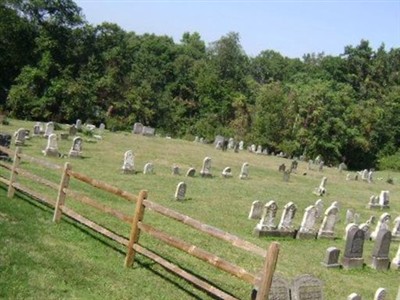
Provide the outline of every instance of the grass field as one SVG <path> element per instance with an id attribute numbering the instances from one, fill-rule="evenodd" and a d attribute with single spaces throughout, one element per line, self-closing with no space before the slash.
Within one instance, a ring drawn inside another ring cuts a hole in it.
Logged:
<path id="1" fill-rule="evenodd" d="M 369 268 L 374 242 L 366 241 L 364 245 L 365 269 L 359 270 L 327 269 L 320 264 L 328 247 L 335 246 L 343 251 L 345 243 L 343 239 L 346 209 L 352 208 L 361 215 L 360 221 L 365 222 L 372 214 L 378 218 L 384 212 L 365 208 L 370 196 L 379 194 L 381 190 L 389 190 L 392 220 L 400 214 L 400 178 L 398 173 L 382 171 L 374 173 L 374 182 L 370 184 L 360 181 L 346 181 L 346 172 L 341 173 L 335 168 L 324 168 L 323 172 L 308 170 L 305 162 L 299 162 L 297 174 L 291 174 L 289 182 L 284 182 L 277 167 L 284 162 L 288 167 L 291 161 L 283 158 L 257 155 L 243 151 L 237 154 L 232 151 L 222 152 L 210 145 L 160 137 L 145 137 L 125 132 L 112 133 L 105 130 L 102 140 L 98 141 L 84 136 L 83 159 L 45 158 L 60 165 L 70 160 L 74 170 L 136 194 L 142 189 L 148 189 L 150 200 L 233 234 L 264 248 L 273 240 L 279 241 L 281 248 L 277 269 L 278 273 L 290 280 L 301 274 L 310 274 L 324 281 L 325 299 L 346 299 L 349 294 L 356 292 L 366 299 L 372 299 L 377 288 L 384 287 L 388 292 L 388 299 L 395 300 L 400 281 L 400 273 L 392 270 L 381 272 Z M 64 218 L 60 224 L 52 224 L 52 210 L 22 195 L 11 199 L 6 198 L 6 191 L 0 188 L 0 298 L 15 299 L 27 298 L 44 299 L 76 298 L 81 299 L 211 299 L 205 294 L 139 254 L 132 270 L 123 267 L 125 249 L 120 246 Z M 322 197 L 325 209 L 334 201 L 339 201 L 341 219 L 336 227 L 337 240 L 297 240 L 286 238 L 257 238 L 251 234 L 257 221 L 247 219 L 252 202 L 258 200 L 265 202 L 275 200 L 279 207 L 277 218 L 278 223 L 284 205 L 292 200 L 298 207 L 294 222 L 295 227 L 299 227 L 305 209 L 319 198 L 311 193 L 319 184 L 323 175 L 328 178 L 326 195 Z M 207 279 L 242 299 L 249 299 L 251 286 L 154 240 L 144 235 L 140 241 L 151 249 L 186 269 Z M 146 221 L 220 256 L 255 271 L 261 268 L 262 259 L 232 248 L 219 241 L 196 233 L 180 224 L 149 213 L 145 215 Z M 130 214 L 134 211 L 134 204 L 110 196 L 71 180 L 71 186 L 81 190 L 92 197 Z M 110 228 L 128 235 L 129 227 L 85 209 L 67 198 L 67 204 Z M 213 178 L 207 179 L 199 177 L 188 178 L 183 175 L 189 167 L 194 167 L 199 172 L 205 155 L 211 157 Z M 41 151 L 47 145 L 44 138 L 31 138 L 22 149 L 23 153 L 43 158 Z M 137 175 L 122 174 L 121 169 L 125 150 L 134 150 Z M 33 122 L 10 120 L 10 125 L 1 125 L 0 132 L 12 133 L 22 126 L 33 131 Z M 59 172 L 46 171 L 25 162 L 23 167 L 54 181 L 59 182 Z M 174 200 L 175 188 L 181 180 L 187 184 L 187 200 L 180 202 Z M 247 161 L 250 166 L 250 179 L 239 181 L 240 166 Z M 143 167 L 148 161 L 155 165 L 155 175 L 142 175 Z M 59 140 L 60 152 L 67 154 L 73 141 L 69 140 Z M 42 187 L 21 179 L 24 183 L 54 198 L 55 194 Z M 222 178 L 221 171 L 228 166 L 232 167 L 233 178 Z M 182 176 L 171 175 L 171 167 L 175 164 L 180 167 Z M 392 242 L 390 258 L 394 256 L 400 245 Z M 388 177 L 394 178 L 394 185 L 386 182 Z M 7 176 L 7 172 L 2 168 L 0 175 Z M 68 131 L 65 126 L 58 133 Z"/>

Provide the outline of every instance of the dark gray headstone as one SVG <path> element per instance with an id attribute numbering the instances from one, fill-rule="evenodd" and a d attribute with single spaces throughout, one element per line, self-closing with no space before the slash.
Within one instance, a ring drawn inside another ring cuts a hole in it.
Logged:
<path id="1" fill-rule="evenodd" d="M 294 279 L 293 283 L 292 300 L 304 300 L 308 299 L 313 300 L 320 300 L 324 299 L 323 296 L 322 281 L 316 278 L 309 275 L 301 275 Z"/>
<path id="2" fill-rule="evenodd" d="M 340 253 L 340 249 L 339 249 L 335 247 L 328 247 L 326 251 L 325 259 L 322 263 L 322 265 L 328 268 L 333 268 L 340 267 L 339 260 Z"/>
<path id="3" fill-rule="evenodd" d="M 349 224 L 350 228 L 348 230 L 346 234 L 346 243 L 342 262 L 344 268 L 349 269 L 358 268 L 362 268 L 364 264 L 363 254 L 363 250 L 365 237 L 365 232 L 354 224 Z"/>
<path id="4" fill-rule="evenodd" d="M 186 176 L 189 177 L 194 177 L 196 172 L 197 171 L 193 168 L 191 168 L 187 171 Z"/>

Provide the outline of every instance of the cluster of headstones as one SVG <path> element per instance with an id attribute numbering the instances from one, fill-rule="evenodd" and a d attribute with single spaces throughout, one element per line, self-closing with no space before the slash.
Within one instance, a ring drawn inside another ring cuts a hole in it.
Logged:
<path id="1" fill-rule="evenodd" d="M 360 180 L 370 183 L 374 182 L 373 181 L 373 170 L 364 169 L 364 170 L 356 172 L 355 174 L 348 173 L 346 176 L 346 181 L 355 180 L 357 181 L 360 177 L 362 179 Z"/>
<path id="2" fill-rule="evenodd" d="M 343 257 L 341 265 L 339 261 L 340 250 L 334 246 L 327 249 L 325 260 L 322 264 L 327 267 L 333 268 L 342 266 L 347 269 L 360 268 L 364 266 L 363 250 L 365 241 L 371 240 L 375 242 L 372 255 L 371 267 L 378 270 L 387 270 L 390 265 L 390 260 L 389 256 L 391 241 L 400 241 L 400 216 L 395 219 L 392 233 L 389 229 L 390 216 L 387 212 L 381 215 L 374 231 L 370 231 L 371 218 L 367 222 L 360 225 L 353 223 L 347 225 L 344 239 L 346 243 Z M 400 247 L 391 263 L 391 269 L 400 270 Z"/>
<path id="3" fill-rule="evenodd" d="M 320 300 L 324 299 L 323 290 L 323 282 L 319 279 L 310 275 L 306 274 L 304 275 L 300 275 L 293 279 L 290 284 L 285 278 L 278 276 L 274 275 L 272 281 L 271 288 L 268 295 L 268 299 L 285 300 L 298 300 L 305 299 Z M 252 291 L 251 299 L 256 299 L 258 287 L 255 287 Z"/>
<path id="4" fill-rule="evenodd" d="M 317 166 L 319 171 L 323 172 L 324 162 L 319 154 L 313 161 L 312 159 L 308 161 L 308 170 L 314 170 L 314 166 Z"/>
<path id="5" fill-rule="evenodd" d="M 141 123 L 137 122 L 133 125 L 132 133 L 135 134 L 140 134 L 146 136 L 154 136 L 155 134 L 155 129 L 151 127 L 147 126 L 145 126 Z"/>
<path id="6" fill-rule="evenodd" d="M 390 208 L 389 191 L 385 190 L 382 190 L 379 196 L 373 195 L 371 196 L 367 207 L 371 209 L 376 209 L 374 208 L 381 209 L 386 209 Z"/>

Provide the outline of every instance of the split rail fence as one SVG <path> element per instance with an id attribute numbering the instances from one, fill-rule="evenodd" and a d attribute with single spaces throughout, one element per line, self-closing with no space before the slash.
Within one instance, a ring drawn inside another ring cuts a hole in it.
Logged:
<path id="1" fill-rule="evenodd" d="M 195 275 L 186 271 L 140 244 L 139 239 L 141 234 L 147 234 L 160 241 L 167 244 L 232 275 L 258 288 L 256 300 L 267 299 L 270 290 L 279 252 L 279 244 L 275 242 L 271 243 L 267 251 L 234 235 L 228 233 L 160 205 L 148 199 L 148 194 L 147 190 L 141 190 L 137 196 L 104 182 L 96 180 L 78 172 L 72 170 L 72 165 L 67 161 L 63 167 L 22 153 L 21 148 L 17 147 L 14 151 L 0 146 L 0 151 L 13 157 L 12 162 L 0 161 L 0 167 L 10 171 L 9 178 L 0 174 L 0 182 L 8 186 L 8 197 L 12 198 L 16 190 L 25 194 L 31 198 L 54 208 L 53 221 L 59 223 L 62 214 L 126 247 L 125 268 L 133 265 L 136 253 L 143 255 L 151 259 L 166 269 L 180 276 L 199 288 L 221 299 L 236 299 L 235 297 Z M 157 213 L 188 226 L 200 232 L 229 243 L 233 246 L 260 256 L 264 259 L 261 273 L 257 274 L 250 272 L 239 266 L 203 249 L 164 232 L 144 222 L 144 216 L 146 209 Z M 110 193 L 135 204 L 134 215 L 128 215 L 114 208 L 99 202 L 81 193 L 70 188 L 70 182 L 72 178 L 106 192 Z M 78 213 L 66 205 L 67 196 L 72 199 L 103 213 L 110 215 L 131 226 L 129 238 L 110 230 L 103 226 Z M 35 164 L 41 167 L 58 171 L 60 175 L 59 183 L 55 183 L 21 167 L 21 160 L 25 162 Z M 58 194 L 55 198 L 34 190 L 18 182 L 20 176 L 53 190 Z"/>

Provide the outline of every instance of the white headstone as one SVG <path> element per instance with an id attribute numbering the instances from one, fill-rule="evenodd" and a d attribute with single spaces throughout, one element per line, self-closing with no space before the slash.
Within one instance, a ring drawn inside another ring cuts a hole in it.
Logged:
<path id="1" fill-rule="evenodd" d="M 249 214 L 248 219 L 257 219 L 257 220 L 261 218 L 262 214 L 263 207 L 263 203 L 262 202 L 257 200 L 252 203 L 251 209 Z"/>
<path id="2" fill-rule="evenodd" d="M 76 137 L 73 139 L 73 143 L 71 148 L 69 152 L 69 157 L 79 157 L 81 156 L 82 146 L 83 141 L 81 137 Z"/>
<path id="3" fill-rule="evenodd" d="M 276 201 L 270 200 L 264 207 L 261 218 L 260 222 L 257 224 L 256 228 L 261 231 L 276 230 L 275 219 L 278 207 L 277 206 L 275 202 Z"/>
<path id="4" fill-rule="evenodd" d="M 375 229 L 371 234 L 371 236 L 370 236 L 372 240 L 375 240 L 380 230 L 386 229 L 384 230 L 389 230 L 389 224 L 391 217 L 389 213 L 383 213 L 380 217 L 377 224 Z"/>
<path id="5" fill-rule="evenodd" d="M 305 235 L 309 235 L 311 236 L 315 235 L 316 231 L 314 227 L 316 222 L 317 209 L 314 205 L 309 205 L 305 210 L 299 231 L 298 238 L 303 238 L 301 237 Z"/>
<path id="6" fill-rule="evenodd" d="M 209 157 L 205 157 L 203 161 L 202 169 L 201 169 L 200 173 L 202 177 L 212 177 L 211 170 L 211 158 Z"/>
<path id="7" fill-rule="evenodd" d="M 57 135 L 53 133 L 48 136 L 48 140 L 47 145 L 44 151 L 43 152 L 45 156 L 59 156 L 57 139 Z"/>
<path id="8" fill-rule="evenodd" d="M 297 209 L 296 205 L 292 202 L 288 202 L 284 207 L 284 208 L 279 225 L 278 226 L 278 230 L 285 231 L 292 231 L 293 228 L 292 223 L 294 217 L 297 210 Z"/>
<path id="9" fill-rule="evenodd" d="M 177 186 L 175 194 L 175 199 L 178 200 L 183 200 L 185 199 L 186 191 L 187 187 L 185 182 L 180 182 Z"/>
<path id="10" fill-rule="evenodd" d="M 125 152 L 124 156 L 124 160 L 123 164 L 122 169 L 124 173 L 134 173 L 134 156 L 132 150 L 129 150 Z"/>
<path id="11" fill-rule="evenodd" d="M 230 167 L 226 167 L 222 172 L 222 176 L 226 178 L 228 178 L 232 177 L 232 171 Z"/>
<path id="12" fill-rule="evenodd" d="M 143 170 L 143 174 L 153 174 L 154 172 L 154 167 L 152 163 L 146 163 Z"/>
<path id="13" fill-rule="evenodd" d="M 47 137 L 49 137 L 52 133 L 53 135 L 54 128 L 54 124 L 53 122 L 50 122 L 46 123 L 46 124 L 44 136 Z"/>
<path id="14" fill-rule="evenodd" d="M 318 238 L 334 238 L 335 233 L 334 232 L 335 226 L 337 222 L 339 209 L 338 208 L 335 204 L 336 203 L 332 203 L 332 205 L 325 211 L 325 215 L 322 223 L 318 233 Z"/>
<path id="15" fill-rule="evenodd" d="M 246 162 L 242 164 L 241 170 L 239 176 L 240 179 L 247 179 L 249 176 L 249 164 Z"/>

